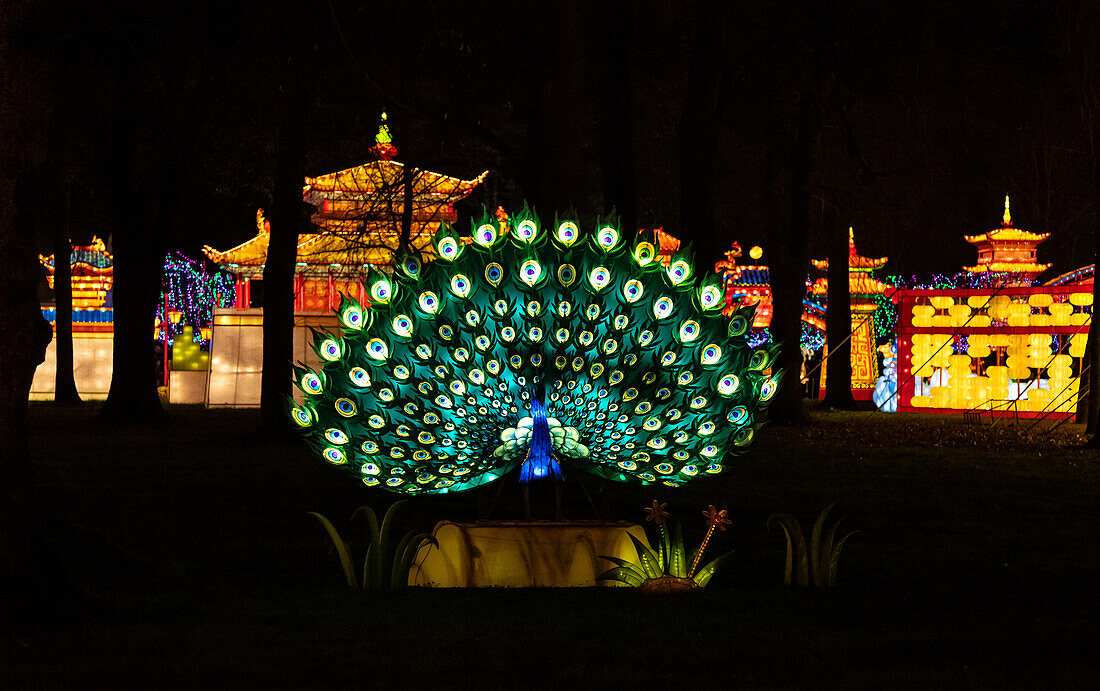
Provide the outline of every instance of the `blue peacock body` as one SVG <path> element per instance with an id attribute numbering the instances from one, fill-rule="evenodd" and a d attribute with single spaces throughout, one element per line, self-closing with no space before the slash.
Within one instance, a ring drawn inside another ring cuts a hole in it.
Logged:
<path id="1" fill-rule="evenodd" d="M 778 385 L 778 374 L 770 373 L 777 346 L 751 348 L 746 340 L 755 307 L 744 307 L 725 319 L 722 284 L 715 275 L 696 280 L 690 260 L 678 254 L 664 267 L 653 243 L 641 235 L 631 241 L 610 224 L 587 236 L 570 220 L 546 229 L 526 210 L 503 227 L 486 218 L 475 224 L 470 243 L 445 227 L 434 237 L 435 262 L 404 259 L 390 276 L 376 271 L 366 280 L 370 307 L 346 297 L 338 310 L 343 333 L 316 332 L 313 346 L 324 365 L 317 371 L 296 367 L 296 382 L 304 401 L 290 406 L 291 417 L 326 461 L 345 467 L 366 484 L 406 494 L 458 492 L 491 482 L 520 466 L 522 480 L 561 475 L 560 463 L 616 481 L 675 485 L 722 472 L 725 458 L 748 447 Z"/>

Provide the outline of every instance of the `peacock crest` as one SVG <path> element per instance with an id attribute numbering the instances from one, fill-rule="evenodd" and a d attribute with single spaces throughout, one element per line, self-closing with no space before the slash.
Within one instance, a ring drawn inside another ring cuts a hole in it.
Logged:
<path id="1" fill-rule="evenodd" d="M 304 402 L 291 404 L 291 417 L 326 461 L 345 467 L 366 484 L 408 494 L 464 491 L 495 480 L 521 465 L 523 479 L 560 474 L 559 462 L 616 481 L 677 486 L 698 477 L 721 473 L 725 458 L 748 447 L 779 382 L 771 370 L 777 347 L 750 348 L 745 338 L 755 309 L 752 305 L 723 318 L 724 296 L 718 276 L 696 277 L 689 256 L 676 255 L 664 266 L 650 237 L 628 238 L 610 223 L 586 235 L 569 219 L 547 229 L 526 209 L 506 226 L 485 215 L 467 240 L 445 227 L 434 237 L 434 262 L 405 258 L 390 275 L 375 272 L 365 280 L 369 308 L 345 297 L 338 311 L 343 334 L 315 333 L 314 348 L 324 365 L 317 371 L 296 367 L 296 381 Z"/>

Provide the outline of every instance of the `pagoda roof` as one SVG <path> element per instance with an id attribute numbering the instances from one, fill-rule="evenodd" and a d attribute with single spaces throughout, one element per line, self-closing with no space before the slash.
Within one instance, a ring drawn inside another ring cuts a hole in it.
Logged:
<path id="1" fill-rule="evenodd" d="M 854 230 L 851 226 L 849 229 L 849 240 L 848 265 L 849 269 L 878 269 L 885 265 L 888 261 L 888 257 L 875 258 L 865 257 L 858 254 L 855 248 L 854 237 Z M 828 269 L 828 259 L 816 260 L 811 261 L 815 268 L 824 271 Z"/>
<path id="2" fill-rule="evenodd" d="M 1001 227 L 978 235 L 969 236 L 963 235 L 966 241 L 973 244 L 1004 242 L 1022 242 L 1030 244 L 1038 244 L 1049 237 L 1050 233 L 1035 233 L 1012 227 Z"/>
<path id="3" fill-rule="evenodd" d="M 964 235 L 964 239 L 971 244 L 1017 242 L 1037 245 L 1049 237 L 1051 233 L 1034 233 L 1017 228 L 1013 226 L 1010 211 L 1010 199 L 1006 195 L 1002 225 L 998 228 L 978 235 L 968 236 Z"/>
<path id="4" fill-rule="evenodd" d="M 988 272 L 997 273 L 1028 274 L 1038 275 L 1048 269 L 1054 264 L 1050 263 L 1043 264 L 1037 263 L 1001 262 L 990 262 L 988 263 L 979 263 L 978 265 L 969 267 L 964 266 L 963 269 L 972 273 L 984 273 Z"/>
<path id="5" fill-rule="evenodd" d="M 73 275 L 92 275 L 111 274 L 113 270 L 113 255 L 107 251 L 104 241 L 94 235 L 91 244 L 84 246 L 72 246 L 70 257 L 71 271 Z M 51 275 L 55 269 L 55 255 L 39 255 L 39 261 Z"/>
<path id="6" fill-rule="evenodd" d="M 392 221 L 377 221 L 357 225 L 353 232 L 341 233 L 323 232 L 298 235 L 297 260 L 298 266 L 353 266 L 390 264 L 398 247 L 400 230 Z M 257 213 L 257 235 L 229 250 L 221 251 L 204 245 L 203 252 L 211 261 L 224 267 L 239 267 L 262 268 L 265 264 L 270 238 L 270 226 L 259 209 Z M 431 252 L 431 241 L 441 224 L 437 222 L 423 222 L 413 221 L 411 239 L 414 248 Z"/>
<path id="7" fill-rule="evenodd" d="M 849 294 L 853 296 L 881 295 L 893 290 L 894 286 L 882 282 L 876 279 L 867 272 L 850 272 L 849 277 Z M 811 293 L 817 295 L 827 295 L 828 283 L 827 278 L 821 278 L 813 283 Z"/>
<path id="8" fill-rule="evenodd" d="M 340 171 L 315 177 L 306 177 L 303 192 L 303 198 L 317 206 L 319 198 L 342 196 L 353 199 L 367 197 L 384 192 L 401 195 L 405 164 L 391 160 L 377 160 Z M 430 196 L 449 203 L 465 198 L 483 181 L 490 171 L 485 171 L 475 178 L 468 180 L 414 168 L 413 193 L 415 197 Z"/>

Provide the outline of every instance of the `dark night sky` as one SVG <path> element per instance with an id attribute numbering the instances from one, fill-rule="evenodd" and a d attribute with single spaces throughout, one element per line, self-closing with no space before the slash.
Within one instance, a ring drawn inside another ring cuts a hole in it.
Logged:
<path id="1" fill-rule="evenodd" d="M 166 228 L 168 245 L 194 252 L 203 244 L 227 247 L 251 235 L 255 208 L 271 204 L 281 70 L 291 54 L 309 73 L 307 175 L 329 172 L 367 161 L 380 109 L 389 111 L 397 143 L 416 164 L 464 177 L 488 168 L 496 172 L 469 205 L 517 207 L 525 199 L 568 197 L 583 219 L 591 219 L 610 205 L 606 173 L 618 171 L 612 134 L 625 130 L 632 155 L 638 226 L 662 226 L 690 240 L 702 231 L 680 227 L 680 132 L 700 30 L 710 13 L 723 22 L 714 59 L 713 153 L 714 231 L 725 240 L 768 246 L 776 219 L 769 221 L 768 190 L 784 192 L 793 150 L 796 104 L 813 92 L 822 102 L 821 192 L 839 205 L 839 223 L 854 225 L 863 254 L 892 257 L 887 272 L 953 272 L 976 257 L 961 237 L 997 226 L 1005 193 L 1012 196 L 1016 225 L 1052 235 L 1039 254 L 1060 272 L 1091 262 L 1089 231 L 1096 217 L 1087 137 L 1080 106 L 1082 45 L 1073 1 L 981 3 L 933 2 L 737 3 L 610 0 L 606 2 L 409 1 L 368 8 L 339 2 L 304 10 L 293 3 L 172 3 L 154 8 L 135 3 L 30 3 L 23 44 L 42 76 L 39 107 L 51 114 L 54 140 L 64 152 L 60 168 L 74 186 L 76 229 L 108 234 L 109 152 L 118 151 L 118 113 L 131 109 L 139 176 L 163 156 L 180 168 L 181 203 Z M 825 56 L 824 88 L 811 88 L 807 66 L 813 45 Z M 155 197 L 165 176 L 149 174 L 140 194 Z M 536 182 L 538 170 L 558 181 L 551 196 Z M 121 102 L 128 73 L 139 85 L 135 98 Z M 605 108 L 619 92 L 626 94 L 627 111 Z M 541 150 L 532 127 L 547 127 Z M 815 239 L 812 256 L 824 254 Z"/>

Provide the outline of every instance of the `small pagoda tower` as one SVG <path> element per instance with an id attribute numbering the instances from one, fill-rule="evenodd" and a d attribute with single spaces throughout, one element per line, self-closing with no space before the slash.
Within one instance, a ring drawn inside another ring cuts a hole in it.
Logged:
<path id="1" fill-rule="evenodd" d="M 1006 195 L 1004 208 L 1003 221 L 1000 227 L 979 235 L 963 236 L 966 241 L 976 246 L 978 253 L 978 265 L 962 268 L 971 273 L 991 273 L 1006 274 L 1006 277 L 998 282 L 1001 286 L 1030 286 L 1038 276 L 1052 265 L 1036 263 L 1036 246 L 1049 237 L 1049 233 L 1042 234 L 1025 231 L 1013 226 L 1010 211 L 1010 200 Z"/>
<path id="2" fill-rule="evenodd" d="M 849 289 L 851 304 L 851 344 L 850 349 L 852 376 L 852 393 L 855 400 L 870 400 L 874 390 L 878 371 L 872 315 L 879 308 L 873 297 L 885 294 L 893 288 L 875 279 L 872 273 L 887 263 L 888 257 L 872 258 L 859 255 L 854 244 L 854 230 L 849 228 L 848 266 L 849 270 Z M 813 285 L 811 291 L 814 295 L 827 295 L 828 287 L 827 279 L 821 277 Z M 811 261 L 815 268 L 825 272 L 828 268 L 828 259 Z M 821 368 L 820 390 L 824 394 L 826 365 L 824 361 Z M 828 344 L 824 350 L 828 353 Z"/>

